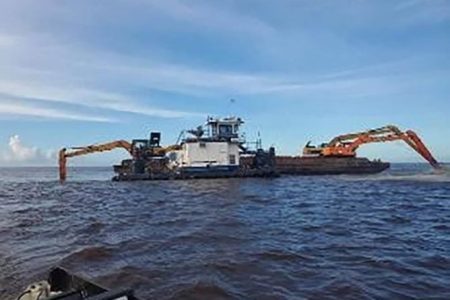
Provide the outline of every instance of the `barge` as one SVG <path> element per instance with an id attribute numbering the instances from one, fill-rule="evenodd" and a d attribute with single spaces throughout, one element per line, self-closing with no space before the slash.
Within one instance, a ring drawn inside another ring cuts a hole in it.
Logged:
<path id="1" fill-rule="evenodd" d="M 309 142 L 303 149 L 302 155 L 296 156 L 277 155 L 274 147 L 263 149 L 260 139 L 255 143 L 248 143 L 239 131 L 244 122 L 241 118 L 236 117 L 216 118 L 208 117 L 205 125 L 189 130 L 182 131 L 176 143 L 165 147 L 161 145 L 161 132 L 151 132 L 149 139 L 135 139 L 130 142 L 122 140 L 82 147 L 64 148 L 59 151 L 59 167 L 60 179 L 63 183 L 66 179 L 66 166 L 68 158 L 98 152 L 108 151 L 119 148 L 126 150 L 131 157 L 114 166 L 115 175 L 112 180 L 119 181 L 146 180 L 178 180 L 208 178 L 276 177 L 282 175 L 328 175 L 351 174 L 373 174 L 382 172 L 390 167 L 390 163 L 357 157 L 356 151 L 362 144 L 395 141 L 404 141 L 425 159 L 435 168 L 440 168 L 439 164 L 415 132 L 409 130 L 404 132 L 392 125 L 366 131 L 340 135 L 328 142 L 312 147 Z M 252 150 L 250 144 L 256 145 Z"/>
<path id="2" fill-rule="evenodd" d="M 338 175 L 347 174 L 351 175 L 362 174 L 374 174 L 382 172 L 390 167 L 390 163 L 379 161 L 381 160 L 370 160 L 366 158 L 350 157 L 313 157 L 291 156 L 277 156 L 275 162 L 276 166 L 276 170 L 279 174 L 296 175 Z"/>

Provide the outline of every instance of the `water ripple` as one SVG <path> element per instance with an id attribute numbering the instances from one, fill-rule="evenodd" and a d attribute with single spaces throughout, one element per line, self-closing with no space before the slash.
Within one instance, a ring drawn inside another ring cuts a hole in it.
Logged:
<path id="1" fill-rule="evenodd" d="M 103 179 L 110 176 L 110 169 L 79 169 L 76 174 L 79 178 L 61 186 L 56 180 L 54 169 L 18 170 L 0 170 L 0 228 L 0 299 L 10 299 L 31 281 L 42 277 L 49 268 L 55 265 L 62 265 L 110 287 L 131 287 L 144 299 L 450 299 L 450 188 L 448 176 L 403 174 L 397 169 L 388 174 L 362 177 L 349 176 L 289 177 L 273 179 L 200 180 L 165 182 L 112 182 Z"/>

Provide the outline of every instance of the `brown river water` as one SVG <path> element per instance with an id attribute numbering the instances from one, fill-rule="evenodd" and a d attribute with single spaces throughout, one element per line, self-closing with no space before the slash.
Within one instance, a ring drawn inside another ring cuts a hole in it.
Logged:
<path id="1" fill-rule="evenodd" d="M 450 299 L 450 176 L 446 174 L 433 174 L 426 165 L 395 165 L 391 171 L 379 175 L 357 176 L 287 177 L 272 179 L 230 179 L 150 182 L 110 182 L 111 168 L 81 168 L 68 171 L 71 177 L 64 186 L 56 182 L 56 168 L 34 168 L 0 169 L 0 299 L 12 300 L 31 282 L 44 278 L 51 267 L 59 265 L 108 287 L 130 287 L 142 299 Z"/>

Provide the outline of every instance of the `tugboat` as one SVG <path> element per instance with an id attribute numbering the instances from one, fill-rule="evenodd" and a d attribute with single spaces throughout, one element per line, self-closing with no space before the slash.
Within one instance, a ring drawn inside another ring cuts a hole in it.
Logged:
<path id="1" fill-rule="evenodd" d="M 206 124 L 195 129 L 182 131 L 176 144 L 165 147 L 161 146 L 161 132 L 152 132 L 149 139 L 135 139 L 130 143 L 124 140 L 115 141 L 103 144 L 99 144 L 82 147 L 64 148 L 59 151 L 59 164 L 60 182 L 65 181 L 67 174 L 66 166 L 68 158 L 98 152 L 108 151 L 118 148 L 124 149 L 130 154 L 131 158 L 122 161 L 120 165 L 115 165 L 114 170 L 117 175 L 112 180 L 117 181 L 144 180 L 156 180 L 210 178 L 263 177 L 274 177 L 278 176 L 275 169 L 275 148 L 264 150 L 260 147 L 256 147 L 256 150 L 250 150 L 246 145 L 246 141 L 240 133 L 240 128 L 244 122 L 241 118 L 236 117 L 216 118 L 208 117 Z"/>
<path id="2" fill-rule="evenodd" d="M 188 179 L 209 178 L 262 177 L 276 176 L 274 165 L 275 155 L 275 150 L 272 148 L 266 151 L 259 147 L 256 151 L 249 151 L 245 146 L 246 141 L 239 134 L 240 126 L 245 122 L 240 118 L 230 117 L 228 118 L 208 118 L 205 127 L 200 126 L 195 129 L 184 131 L 180 134 L 180 143 L 164 148 L 160 146 L 160 133 L 152 133 L 149 141 L 143 140 L 139 141 L 139 146 L 136 146 L 136 140 L 133 147 L 134 151 L 132 159 L 122 161 L 122 165 L 114 166 L 114 171 L 118 174 L 112 179 L 116 181 L 141 180 Z M 243 157 L 249 157 L 244 162 Z"/>

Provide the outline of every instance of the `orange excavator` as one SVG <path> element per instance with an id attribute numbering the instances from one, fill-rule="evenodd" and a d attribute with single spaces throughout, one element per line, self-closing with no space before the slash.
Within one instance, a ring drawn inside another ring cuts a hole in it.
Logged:
<path id="1" fill-rule="evenodd" d="M 303 156 L 346 157 L 356 157 L 356 151 L 362 144 L 385 142 L 403 140 L 426 160 L 428 161 L 433 168 L 438 169 L 442 167 L 440 165 L 419 137 L 414 131 L 409 130 L 405 132 L 401 131 L 398 127 L 391 125 L 362 132 L 341 135 L 334 138 L 329 142 L 316 147 L 317 146 L 311 146 L 309 142 L 305 147 L 303 151 Z"/>

